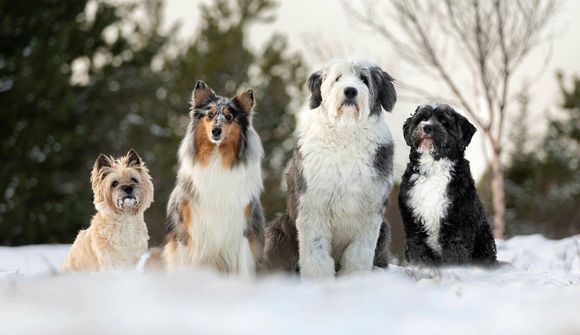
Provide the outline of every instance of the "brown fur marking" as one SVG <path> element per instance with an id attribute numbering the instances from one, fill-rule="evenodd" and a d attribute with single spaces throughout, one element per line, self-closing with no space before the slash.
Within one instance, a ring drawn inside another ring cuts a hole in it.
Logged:
<path id="1" fill-rule="evenodd" d="M 252 253 L 254 259 L 256 263 L 259 261 L 260 257 L 259 252 L 258 253 L 259 248 L 258 244 L 257 239 L 253 238 L 249 238 L 248 240 L 250 249 Z"/>
<path id="2" fill-rule="evenodd" d="M 252 206 L 253 205 L 249 204 L 245 207 L 244 212 L 244 216 L 247 220 L 251 213 Z"/>
<path id="3" fill-rule="evenodd" d="M 236 122 L 232 122 L 230 123 L 224 123 L 222 127 L 222 131 L 224 132 L 224 139 L 219 148 L 220 153 L 222 156 L 222 165 L 226 168 L 232 168 L 237 161 L 238 148 L 240 144 L 240 138 L 241 132 L 240 125 Z"/>
<path id="4" fill-rule="evenodd" d="M 180 205 L 180 209 L 183 228 L 184 232 L 186 232 L 187 243 L 191 243 L 191 239 L 189 233 L 192 222 L 191 219 L 191 210 L 188 202 L 187 201 L 183 201 Z"/>
<path id="5" fill-rule="evenodd" d="M 195 134 L 195 159 L 200 165 L 205 166 L 209 163 L 211 156 L 215 146 L 210 140 L 209 135 L 211 127 L 206 117 L 199 120 Z"/>

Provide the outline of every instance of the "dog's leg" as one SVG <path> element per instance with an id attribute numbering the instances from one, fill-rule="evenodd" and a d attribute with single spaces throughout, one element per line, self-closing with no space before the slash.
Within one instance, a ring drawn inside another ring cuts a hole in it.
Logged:
<path id="1" fill-rule="evenodd" d="M 486 218 L 482 215 L 482 220 L 479 224 L 474 243 L 474 248 L 472 257 L 473 261 L 484 264 L 493 265 L 497 264 L 497 252 L 495 243 L 490 227 L 487 222 Z"/>
<path id="2" fill-rule="evenodd" d="M 366 224 L 365 229 L 361 231 L 359 235 L 355 237 L 345 250 L 342 256 L 340 267 L 339 275 L 344 275 L 356 272 L 369 271 L 372 269 L 380 228 L 383 219 L 377 215 L 371 224 Z"/>
<path id="3" fill-rule="evenodd" d="M 187 265 L 191 265 L 189 260 L 187 248 L 179 243 L 179 242 L 174 240 L 170 240 L 164 247 L 162 257 L 168 271 L 173 272 L 178 270 L 182 267 Z"/>
<path id="4" fill-rule="evenodd" d="M 407 261 L 412 264 L 419 264 L 423 265 L 434 266 L 440 261 L 438 256 L 434 254 L 428 246 L 425 241 L 426 237 L 420 237 L 410 236 L 406 238 L 405 249 L 405 257 Z"/>
<path id="5" fill-rule="evenodd" d="M 269 223 L 266 232 L 266 237 L 264 250 L 263 265 L 268 270 L 294 272 L 298 271 L 299 254 L 298 249 L 297 233 L 295 223 L 288 214 L 286 214 Z"/>
<path id="6" fill-rule="evenodd" d="M 377 243 L 375 250 L 374 260 L 373 265 L 377 267 L 384 268 L 388 268 L 388 263 L 389 253 L 388 248 L 390 241 L 390 230 L 389 223 L 384 219 L 380 228 L 379 235 Z"/>
<path id="7" fill-rule="evenodd" d="M 328 223 L 315 215 L 307 215 L 299 214 L 296 221 L 298 233 L 299 249 L 299 259 L 300 271 L 303 278 L 311 279 L 333 277 L 335 273 L 335 262 L 331 255 L 331 231 Z"/>
<path id="8" fill-rule="evenodd" d="M 447 235 L 441 238 L 441 259 L 443 264 L 466 264 L 470 262 L 472 253 L 475 233 L 472 227 L 464 226 Z"/>
<path id="9" fill-rule="evenodd" d="M 249 242 L 246 238 L 243 238 L 241 243 L 240 250 L 237 254 L 238 259 L 237 260 L 237 266 L 239 275 L 246 277 L 252 277 L 255 272 L 255 262 L 251 250 Z"/>

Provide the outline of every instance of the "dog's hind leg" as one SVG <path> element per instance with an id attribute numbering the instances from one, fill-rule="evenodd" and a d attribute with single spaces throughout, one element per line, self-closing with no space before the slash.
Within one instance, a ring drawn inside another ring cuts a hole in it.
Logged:
<path id="1" fill-rule="evenodd" d="M 263 259 L 264 267 L 269 270 L 293 272 L 298 272 L 298 265 L 299 259 L 297 233 L 296 227 L 294 222 L 286 213 L 268 224 L 266 231 L 266 235 Z"/>
<path id="2" fill-rule="evenodd" d="M 497 264 L 496 254 L 497 252 L 495 242 L 492 234 L 491 229 L 487 222 L 483 222 L 483 224 L 480 224 L 479 228 L 476 233 L 474 244 L 473 255 L 472 257 L 474 262 L 483 264 L 492 265 Z M 486 220 L 485 218 L 482 220 Z"/>
<path id="3" fill-rule="evenodd" d="M 380 228 L 379 235 L 376 246 L 373 265 L 377 267 L 384 268 L 388 268 L 388 261 L 389 253 L 388 248 L 390 241 L 390 230 L 388 222 L 384 219 Z"/>
<path id="4" fill-rule="evenodd" d="M 248 240 L 253 258 L 258 270 L 264 269 L 263 263 L 265 231 L 265 220 L 262 207 L 261 206 L 259 200 L 254 200 L 246 207 L 245 214 L 247 222 L 247 226 L 244 232 L 245 238 Z"/>

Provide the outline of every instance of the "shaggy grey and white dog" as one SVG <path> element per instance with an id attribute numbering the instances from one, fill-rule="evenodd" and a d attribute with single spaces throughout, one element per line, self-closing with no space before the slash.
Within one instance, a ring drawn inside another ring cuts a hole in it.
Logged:
<path id="1" fill-rule="evenodd" d="M 304 110 L 299 117 L 297 141 L 287 177 L 288 192 L 287 213 L 267 226 L 265 253 L 265 263 L 272 269 L 295 271 L 299 270 L 304 278 L 332 277 L 335 273 L 344 274 L 359 271 L 372 270 L 373 264 L 383 267 L 387 266 L 388 227 L 383 218 L 388 196 L 392 186 L 393 141 L 382 110 L 391 111 L 397 99 L 392 77 L 375 64 L 359 61 L 334 61 L 310 76 L 308 84 L 311 94 L 309 108 Z"/>

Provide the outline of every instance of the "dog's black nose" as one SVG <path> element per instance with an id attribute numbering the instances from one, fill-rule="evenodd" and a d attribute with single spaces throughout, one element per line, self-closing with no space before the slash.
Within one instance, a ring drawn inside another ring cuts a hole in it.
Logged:
<path id="1" fill-rule="evenodd" d="M 124 186 L 123 189 L 124 192 L 128 194 L 131 194 L 133 190 L 133 187 L 131 186 Z"/>
<path id="2" fill-rule="evenodd" d="M 356 97 L 357 93 L 357 92 L 356 88 L 352 87 L 346 87 L 344 91 L 344 95 L 348 98 L 352 98 Z"/>
<path id="3" fill-rule="evenodd" d="M 424 125 L 423 128 L 424 132 L 427 134 L 431 133 L 432 131 L 432 126 L 430 125 Z"/>
<path id="4" fill-rule="evenodd" d="M 221 135 L 222 131 L 222 129 L 220 128 L 215 128 L 213 129 L 212 130 L 212 135 L 217 138 L 218 137 Z"/>

